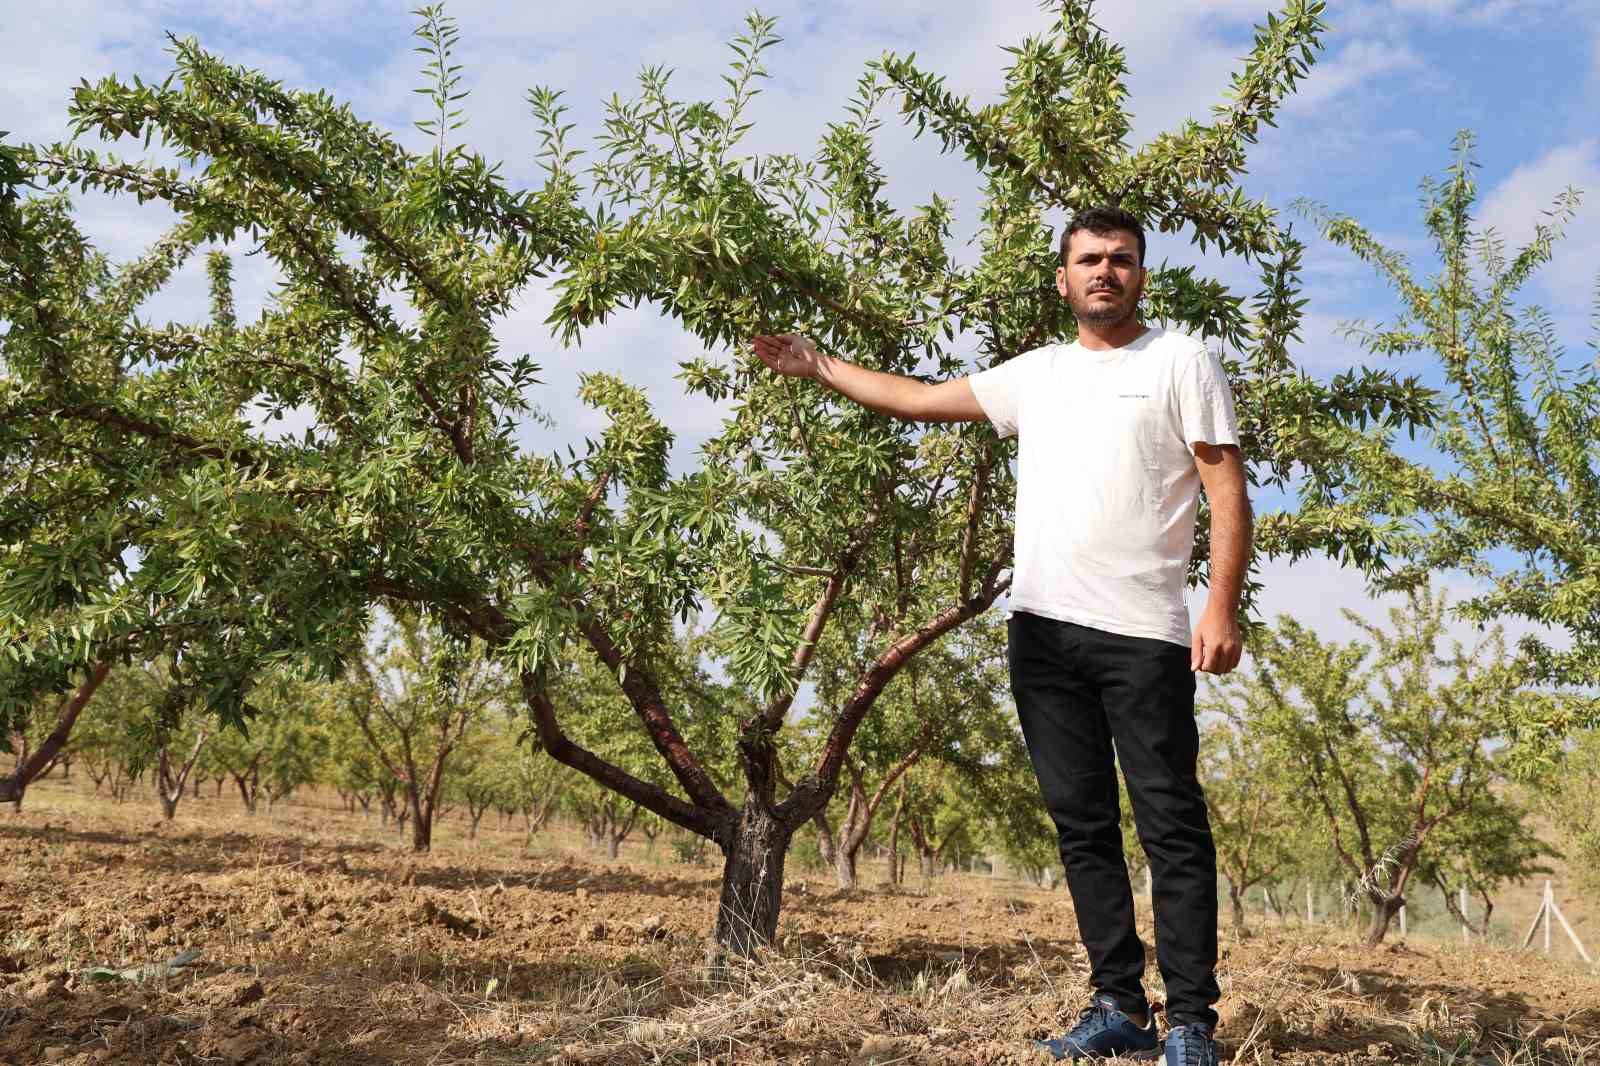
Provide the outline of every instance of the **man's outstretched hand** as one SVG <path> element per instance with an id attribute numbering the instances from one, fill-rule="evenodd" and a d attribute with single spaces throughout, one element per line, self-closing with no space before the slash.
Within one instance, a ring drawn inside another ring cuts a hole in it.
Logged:
<path id="1" fill-rule="evenodd" d="M 782 375 L 801 378 L 815 378 L 818 374 L 822 357 L 813 344 L 802 334 L 789 334 L 756 336 L 753 341 L 756 354 L 767 367 Z"/>

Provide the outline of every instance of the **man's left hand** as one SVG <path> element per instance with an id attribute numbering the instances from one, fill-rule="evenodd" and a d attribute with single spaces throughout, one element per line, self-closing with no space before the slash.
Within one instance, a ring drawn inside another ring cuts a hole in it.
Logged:
<path id="1" fill-rule="evenodd" d="M 1209 611 L 1203 613 L 1193 633 L 1191 652 L 1191 670 L 1220 675 L 1226 674 L 1238 666 L 1243 650 L 1242 635 L 1236 619 L 1230 616 L 1216 615 Z"/>

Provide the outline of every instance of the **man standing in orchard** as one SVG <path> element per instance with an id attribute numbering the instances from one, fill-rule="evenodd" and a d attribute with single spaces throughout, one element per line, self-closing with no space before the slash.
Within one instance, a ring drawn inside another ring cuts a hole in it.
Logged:
<path id="1" fill-rule="evenodd" d="M 1152 874 L 1157 957 L 1167 994 L 1166 1062 L 1175 1066 L 1215 1065 L 1217 885 L 1214 844 L 1196 771 L 1195 670 L 1222 675 L 1236 667 L 1243 649 L 1236 610 L 1251 543 L 1251 517 L 1231 395 L 1220 362 L 1198 339 L 1141 323 L 1137 308 L 1146 278 L 1144 229 L 1129 212 L 1103 206 L 1082 212 L 1063 230 L 1056 284 L 1077 319 L 1077 341 L 1044 346 L 970 377 L 933 384 L 862 368 L 819 352 L 803 335 L 755 337 L 756 355 L 777 374 L 815 379 L 875 411 L 920 422 L 989 420 L 1001 436 L 1019 435 L 1013 581 L 1008 628 L 1011 683 L 1021 725 L 1045 803 L 1056 828 L 1081 937 L 1091 961 L 1092 1002 L 1069 1033 L 1042 1045 L 1058 1059 L 1160 1056 L 1163 1050 L 1142 984 L 1146 953 L 1135 928 L 1132 892 L 1123 856 L 1114 757 L 1122 769 Z M 1184 595 L 1201 486 L 1211 507 L 1209 596 L 1192 636 Z"/>

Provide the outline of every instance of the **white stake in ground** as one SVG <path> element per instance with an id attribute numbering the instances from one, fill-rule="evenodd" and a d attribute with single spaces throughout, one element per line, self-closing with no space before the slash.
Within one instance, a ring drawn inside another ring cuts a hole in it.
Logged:
<path id="1" fill-rule="evenodd" d="M 1521 946 L 1524 950 L 1531 944 L 1535 931 L 1538 929 L 1542 918 L 1544 930 L 1544 953 L 1549 955 L 1551 943 L 1551 919 L 1552 915 L 1559 922 L 1584 962 L 1592 964 L 1592 959 L 1555 902 L 1551 882 L 1547 879 L 1545 883 L 1543 898 L 1540 907 L 1536 912 Z"/>

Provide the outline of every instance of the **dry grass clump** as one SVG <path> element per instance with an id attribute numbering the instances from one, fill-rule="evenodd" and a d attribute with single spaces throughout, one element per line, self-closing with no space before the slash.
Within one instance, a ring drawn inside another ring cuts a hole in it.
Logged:
<path id="1" fill-rule="evenodd" d="M 547 1038 L 558 1063 L 657 1063 L 802 1061 L 872 1063 L 1030 1063 L 1049 1060 L 1032 1052 L 1033 1037 L 1058 1014 L 1062 1003 L 1049 989 L 1003 989 L 974 978 L 970 969 L 959 963 L 929 965 L 899 987 L 879 979 L 860 952 L 840 958 L 823 951 L 789 952 L 770 950 L 751 960 L 712 957 L 709 962 L 684 960 L 681 967 L 643 981 L 625 982 L 607 974 L 561 1005 L 566 1024 Z M 486 1037 L 518 1020 L 515 1005 L 485 1002 L 457 1027 Z"/>
<path id="2" fill-rule="evenodd" d="M 1579 1010 L 1529 1026 L 1511 1011 L 1527 1012 L 1526 1004 L 1506 1002 L 1491 1006 L 1465 995 L 1450 996 L 1434 990 L 1416 994 L 1416 979 L 1371 969 L 1372 958 L 1355 957 L 1349 965 L 1328 969 L 1307 962 L 1318 946 L 1291 942 L 1287 953 L 1246 969 L 1224 972 L 1223 1025 L 1234 1063 L 1333 1062 L 1435 1066 L 1600 1066 L 1600 1038 L 1594 1037 L 1600 1010 Z M 1435 961 L 1443 978 L 1457 960 L 1448 956 Z"/>

